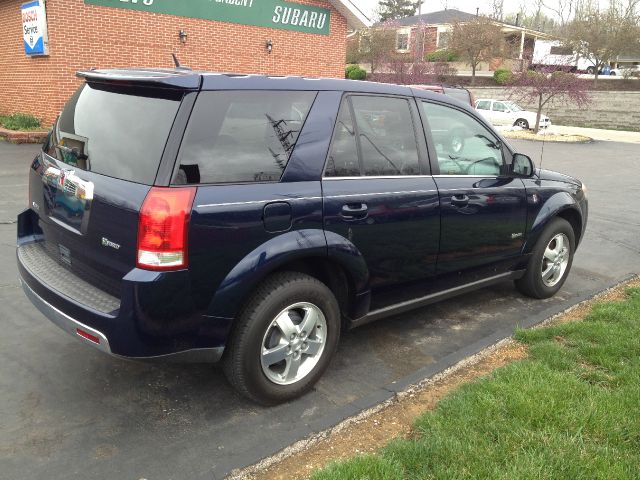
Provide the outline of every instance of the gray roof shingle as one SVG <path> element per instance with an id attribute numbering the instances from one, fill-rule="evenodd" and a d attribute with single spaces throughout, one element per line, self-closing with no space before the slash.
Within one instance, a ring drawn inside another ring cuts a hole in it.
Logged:
<path id="1" fill-rule="evenodd" d="M 407 17 L 396 20 L 401 26 L 409 26 L 417 24 L 421 22 L 425 24 L 450 24 L 456 22 L 456 21 L 463 22 L 469 21 L 475 18 L 475 15 L 454 9 L 445 10 Z"/>

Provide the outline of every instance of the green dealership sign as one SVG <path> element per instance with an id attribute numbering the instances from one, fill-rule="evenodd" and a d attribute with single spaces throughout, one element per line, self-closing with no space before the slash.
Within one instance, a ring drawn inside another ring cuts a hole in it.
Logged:
<path id="1" fill-rule="evenodd" d="M 226 22 L 247 25 L 266 27 L 327 35 L 329 34 L 330 16 L 330 11 L 327 9 L 280 0 L 84 0 L 85 4 L 127 9 Z"/>

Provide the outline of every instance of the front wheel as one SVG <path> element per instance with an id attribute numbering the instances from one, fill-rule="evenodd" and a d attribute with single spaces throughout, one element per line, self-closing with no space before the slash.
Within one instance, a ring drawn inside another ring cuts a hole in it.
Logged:
<path id="1" fill-rule="evenodd" d="M 340 314 L 338 304 L 331 290 L 320 281 L 310 276 L 295 272 L 283 272 L 272 275 L 264 281 L 249 300 L 239 317 L 223 358 L 223 368 L 230 383 L 243 395 L 259 403 L 266 405 L 280 403 L 297 397 L 310 390 L 326 369 L 336 349 L 340 333 Z"/>
<path id="2" fill-rule="evenodd" d="M 514 126 L 517 126 L 525 130 L 528 130 L 529 128 L 529 124 L 527 120 L 525 119 L 520 118 L 515 121 Z"/>
<path id="3" fill-rule="evenodd" d="M 556 294 L 565 282 L 572 264 L 575 247 L 575 236 L 572 226 L 564 218 L 554 218 L 543 231 L 533 251 L 525 275 L 514 283 L 521 293 L 531 297 L 541 299 L 548 298 Z"/>

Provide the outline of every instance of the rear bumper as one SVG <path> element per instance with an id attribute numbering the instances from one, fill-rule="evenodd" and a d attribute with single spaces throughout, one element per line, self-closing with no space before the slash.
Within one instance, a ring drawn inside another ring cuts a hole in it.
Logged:
<path id="1" fill-rule="evenodd" d="M 185 362 L 215 362 L 221 358 L 232 320 L 206 316 L 198 309 L 191 293 L 189 271 L 153 272 L 134 268 L 122 279 L 120 295 L 116 298 L 99 290 L 54 260 L 42 254 L 42 239 L 37 230 L 29 225 L 31 213 L 28 209 L 18 217 L 18 247 L 16 253 L 19 276 L 26 296 L 49 320 L 74 337 L 104 352 L 120 357 L 135 359 L 162 359 Z"/>
<path id="2" fill-rule="evenodd" d="M 53 291 L 42 291 L 47 287 L 36 280 L 18 260 L 20 275 L 20 280 L 24 293 L 34 306 L 47 318 L 54 324 L 67 333 L 80 341 L 108 354 L 122 358 L 147 361 L 157 360 L 161 361 L 195 363 L 199 362 L 210 363 L 219 361 L 224 351 L 224 346 L 178 349 L 167 351 L 175 347 L 168 346 L 160 347 L 154 342 L 150 345 L 144 337 L 129 336 L 128 341 L 123 343 L 120 338 L 121 334 L 112 329 L 95 327 L 101 323 L 95 312 L 86 309 L 83 314 L 75 317 L 52 304 L 53 300 L 45 300 L 32 286 L 48 297 L 55 296 L 55 303 L 59 304 L 72 301 Z M 111 337 L 116 347 L 115 352 L 109 337 Z M 110 321 L 117 321 L 118 317 L 111 317 Z M 73 312 L 73 308 L 61 307 Z"/>
<path id="3" fill-rule="evenodd" d="M 26 283 L 20 279 L 24 291 L 27 297 L 35 307 L 53 323 L 69 334 L 76 337 L 106 353 L 112 354 L 108 339 L 103 333 L 79 322 L 47 302 L 43 299 Z M 95 338 L 91 340 L 82 335 L 81 332 L 88 333 Z"/>

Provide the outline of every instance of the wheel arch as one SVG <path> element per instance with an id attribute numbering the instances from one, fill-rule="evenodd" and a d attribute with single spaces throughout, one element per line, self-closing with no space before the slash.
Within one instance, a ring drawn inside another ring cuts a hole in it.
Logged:
<path id="1" fill-rule="evenodd" d="M 576 245 L 580 242 L 582 233 L 582 228 L 584 220 L 580 209 L 575 199 L 568 192 L 559 192 L 548 199 L 538 213 L 532 224 L 527 240 L 523 248 L 524 254 L 531 253 L 541 233 L 551 220 L 558 217 L 564 219 L 569 222 L 574 232 Z"/>
<path id="2" fill-rule="evenodd" d="M 331 241 L 330 246 L 323 230 L 299 230 L 285 233 L 271 239 L 245 256 L 227 275 L 218 288 L 207 310 L 207 316 L 232 319 L 236 317 L 242 305 L 255 289 L 267 276 L 280 271 L 295 271 L 313 276 L 327 285 L 336 296 L 344 315 L 351 317 L 359 313 L 362 294 L 366 297 L 368 309 L 368 271 L 362 255 L 352 243 L 338 235 L 342 241 L 329 234 Z"/>

